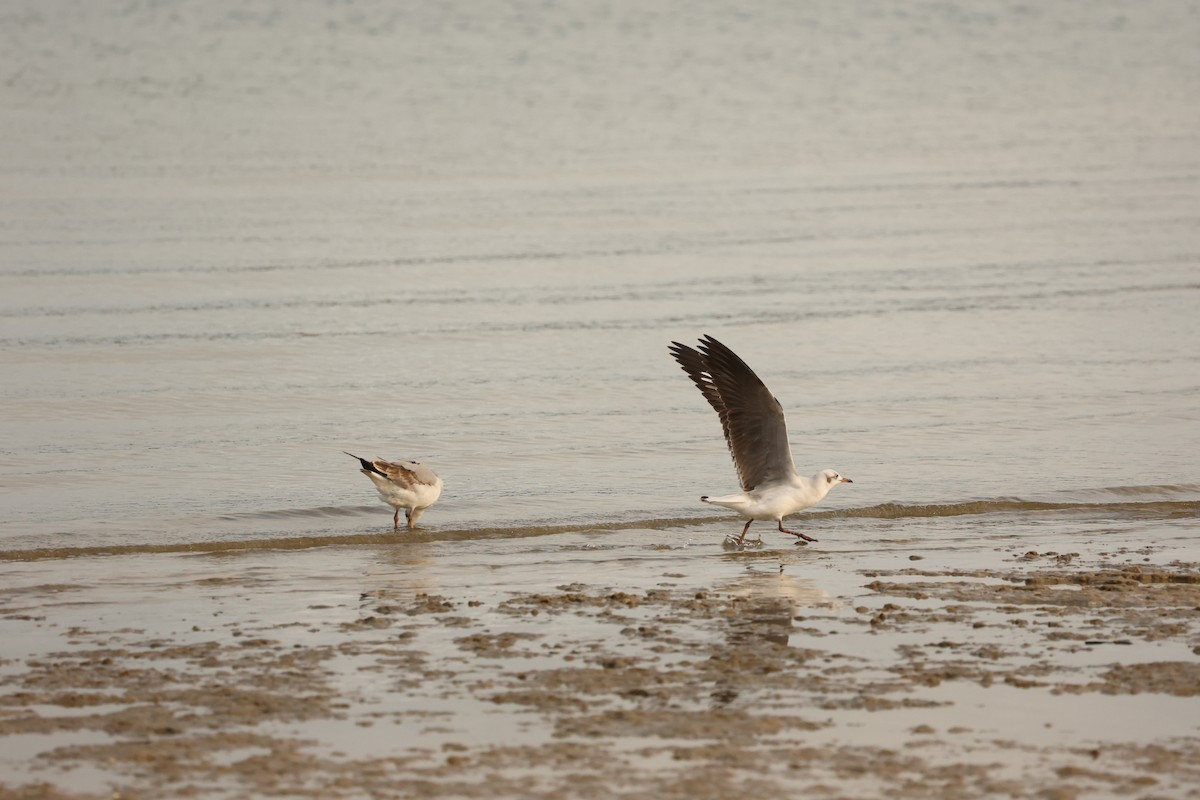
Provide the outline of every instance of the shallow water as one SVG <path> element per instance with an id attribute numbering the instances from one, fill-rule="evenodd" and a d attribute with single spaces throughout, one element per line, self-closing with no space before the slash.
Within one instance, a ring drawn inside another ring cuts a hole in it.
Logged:
<path id="1" fill-rule="evenodd" d="M 444 475 L 446 494 L 422 521 L 432 536 L 713 518 L 695 497 L 736 488 L 714 416 L 665 352 L 667 343 L 712 333 L 760 372 L 787 409 L 799 469 L 835 468 L 856 479 L 824 501 L 828 511 L 972 503 L 1014 529 L 1035 532 L 1040 510 L 1007 500 L 1113 504 L 1114 519 L 1194 516 L 1200 493 L 1200 272 L 1197 6 L 1169 1 L 1121 9 L 1082 4 L 1036 10 L 997 3 L 974 13 L 933 5 L 898 13 L 847 2 L 745 15 L 721 2 L 654 13 L 633 5 L 471 11 L 449 5 L 401 10 L 374 3 L 136 8 L 56 2 L 10 7 L 0 68 L 6 80 L 0 238 L 0 493 L 0 549 L 10 551 L 389 535 L 390 514 L 342 451 L 429 461 Z"/>

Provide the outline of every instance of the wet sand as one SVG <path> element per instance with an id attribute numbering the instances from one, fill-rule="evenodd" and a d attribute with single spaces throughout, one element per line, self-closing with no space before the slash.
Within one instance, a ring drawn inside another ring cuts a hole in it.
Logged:
<path id="1" fill-rule="evenodd" d="M 885 554 L 834 541 L 799 549 L 768 535 L 762 547 L 732 553 L 713 543 L 721 525 L 687 529 L 561 534 L 512 541 L 490 574 L 454 557 L 464 541 L 209 554 L 148 554 L 7 564 L 13 577 L 0 594 L 5 645 L 0 670 L 0 798 L 314 797 L 725 797 L 755 794 L 841 798 L 893 792 L 928 797 L 1194 797 L 1200 793 L 1200 572 L 1184 536 L 1154 547 L 1137 547 L 1135 535 L 1077 540 L 1079 551 L 1029 550 L 993 542 L 974 550 L 924 548 L 898 539 Z M 531 549 L 561 559 L 557 568 L 520 566 Z M 657 541 L 636 560 L 624 548 Z"/>

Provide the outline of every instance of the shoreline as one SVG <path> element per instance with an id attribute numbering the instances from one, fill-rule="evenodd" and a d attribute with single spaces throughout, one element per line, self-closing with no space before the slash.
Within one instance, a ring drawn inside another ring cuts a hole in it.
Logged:
<path id="1" fill-rule="evenodd" d="M 288 528 L 266 529 L 249 538 L 244 530 L 233 535 L 238 538 L 217 538 L 195 541 L 85 544 L 47 547 L 0 547 L 0 562 L 20 562 L 79 557 L 117 556 L 142 554 L 203 553 L 254 550 L 298 550 L 335 546 L 418 544 L 497 538 L 523 538 L 582 532 L 614 532 L 645 529 L 655 531 L 692 528 L 711 524 L 742 525 L 732 512 L 699 516 L 651 516 L 595 522 L 568 521 L 551 524 L 541 521 L 504 526 L 459 527 L 438 525 L 423 526 L 414 532 L 394 530 L 378 521 L 386 516 L 379 505 L 346 507 L 329 507 L 252 513 L 245 516 L 257 519 L 281 519 L 289 522 Z M 910 504 L 893 501 L 871 505 L 810 509 L 795 518 L 805 524 L 855 520 L 862 521 L 963 517 L 977 518 L 992 514 L 1045 514 L 1049 520 L 1066 519 L 1073 515 L 1106 515 L 1127 521 L 1152 515 L 1161 519 L 1200 516 L 1199 485 L 1185 484 L 1149 487 L 1114 487 L 1089 491 L 1108 495 L 1108 500 L 993 498 Z M 354 528 L 297 536 L 294 528 L 306 519 L 335 517 L 364 518 L 364 523 L 354 522 Z M 1154 499 L 1131 501 L 1120 496 L 1135 492 L 1147 496 L 1154 495 Z M 188 529 L 212 520 L 187 519 Z M 360 532 L 365 524 L 376 532 Z M 756 529 L 752 532 L 758 536 L 768 531 Z"/>

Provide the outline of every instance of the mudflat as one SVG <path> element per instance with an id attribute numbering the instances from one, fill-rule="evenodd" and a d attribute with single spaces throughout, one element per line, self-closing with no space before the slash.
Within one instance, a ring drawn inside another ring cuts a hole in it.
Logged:
<path id="1" fill-rule="evenodd" d="M 5 647 L 0 668 L 0 798 L 303 797 L 721 797 L 769 793 L 826 798 L 874 796 L 886 792 L 933 797 L 1189 797 L 1200 791 L 1200 564 L 1177 558 L 1172 546 L 1091 545 L 1086 552 L 982 547 L 969 559 L 902 547 L 893 556 L 765 545 L 737 553 L 706 544 L 661 545 L 661 559 L 644 558 L 622 571 L 619 554 L 559 533 L 535 542 L 600 564 L 526 574 L 517 564 L 489 579 L 428 544 L 209 555 L 152 554 L 13 564 L 17 580 L 0 592 Z M 631 529 L 613 537 L 665 536 Z M 37 582 L 53 570 L 59 582 Z"/>

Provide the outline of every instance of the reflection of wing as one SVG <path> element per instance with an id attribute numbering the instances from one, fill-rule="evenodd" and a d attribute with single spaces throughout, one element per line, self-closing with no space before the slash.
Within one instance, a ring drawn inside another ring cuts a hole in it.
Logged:
<path id="1" fill-rule="evenodd" d="M 720 585 L 721 591 L 734 596 L 748 597 L 763 600 L 783 600 L 796 607 L 837 607 L 848 605 L 845 601 L 838 598 L 809 580 L 794 578 L 788 575 L 764 572 L 755 572 Z"/>
<path id="2" fill-rule="evenodd" d="M 749 491 L 762 484 L 788 480 L 796 474 L 789 446 L 785 419 L 781 405 L 759 378 L 734 352 L 712 337 L 706 336 L 700 339 L 699 351 L 673 341 L 669 350 L 719 416 L 726 441 L 734 461 L 743 490 Z"/>

